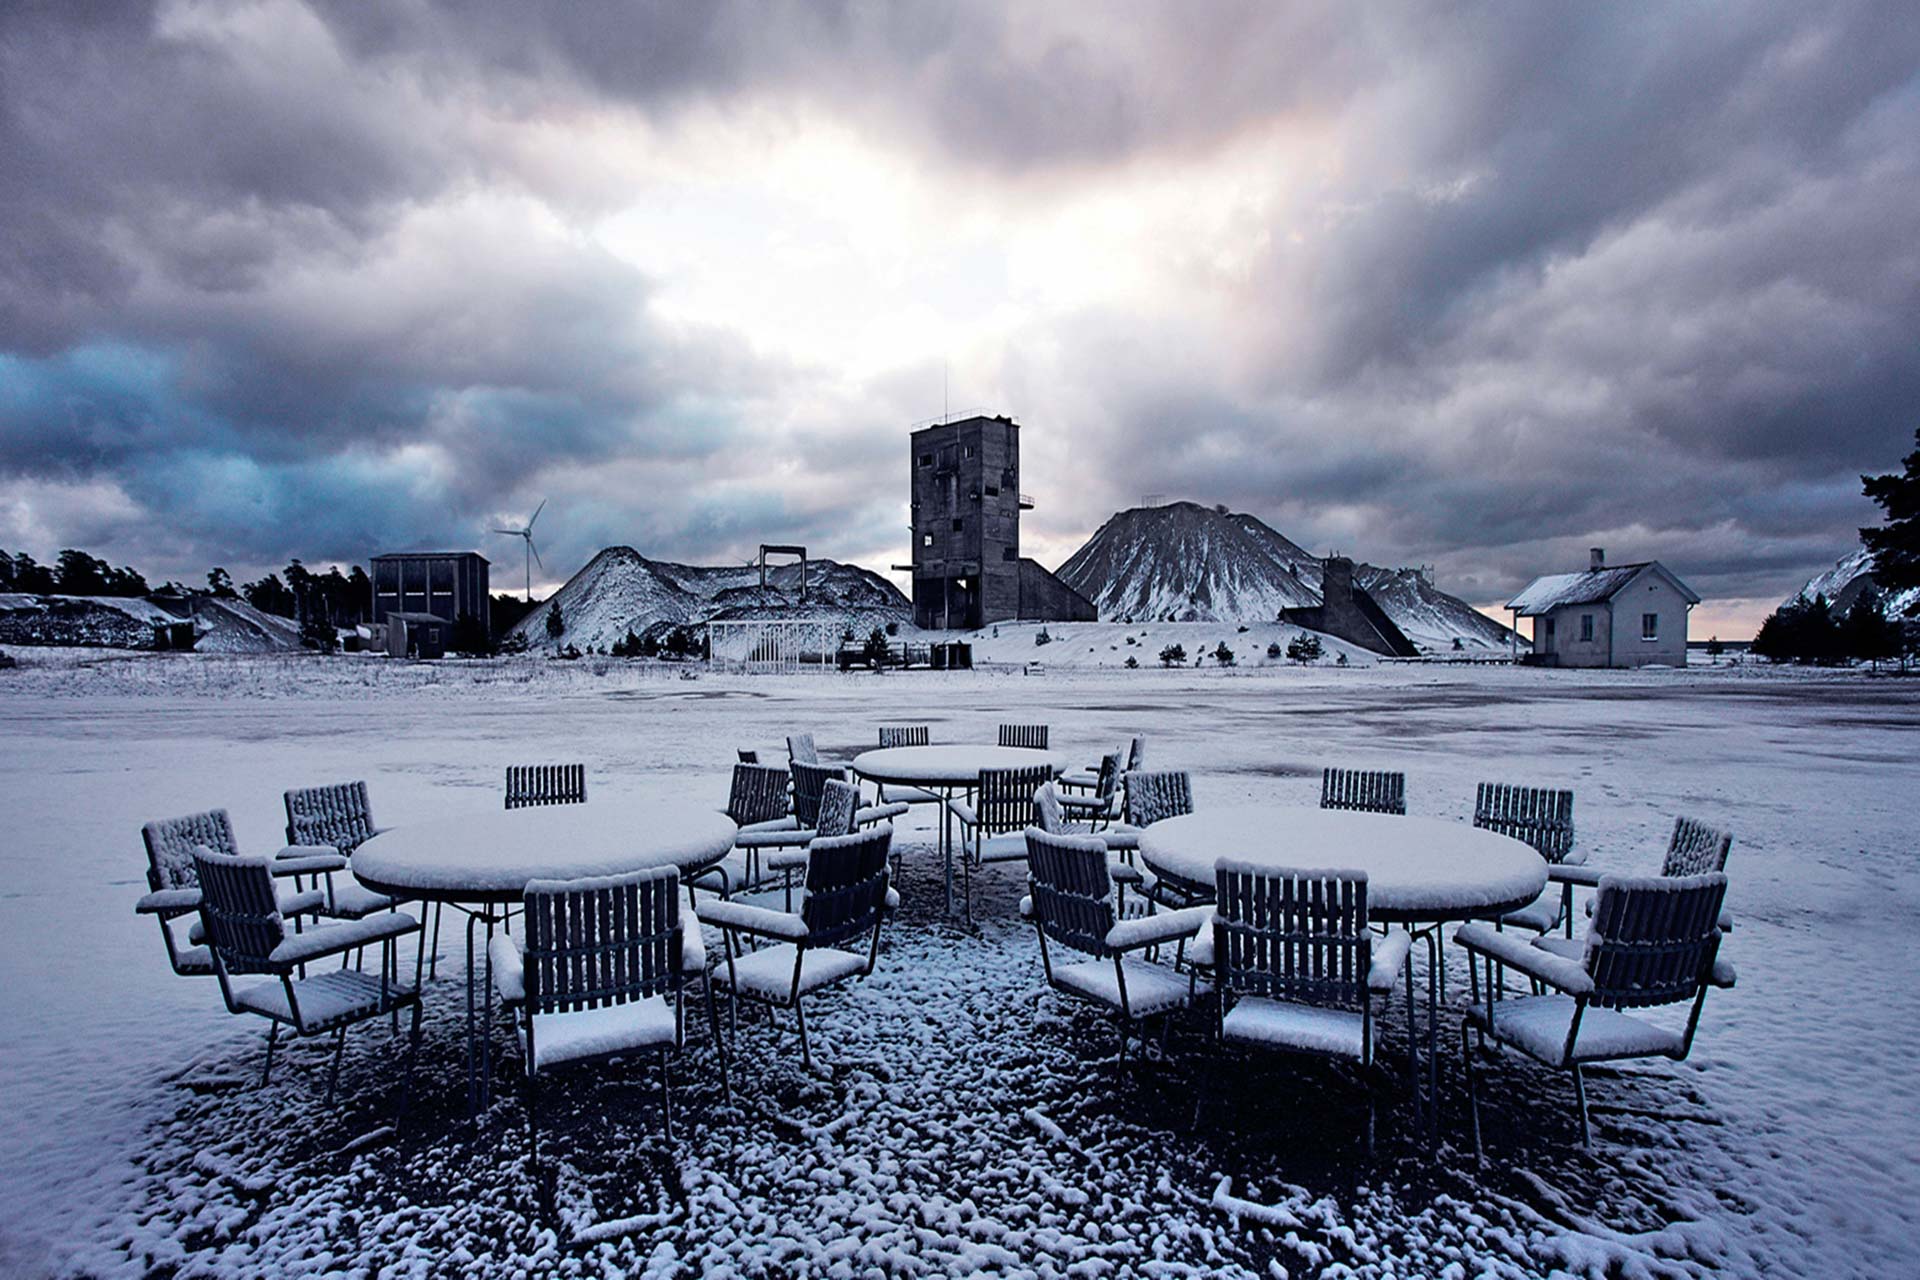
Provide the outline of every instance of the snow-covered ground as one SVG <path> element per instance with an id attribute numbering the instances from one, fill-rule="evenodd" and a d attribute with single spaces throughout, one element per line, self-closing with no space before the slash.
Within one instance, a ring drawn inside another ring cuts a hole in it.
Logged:
<path id="1" fill-rule="evenodd" d="M 1888 1276 L 1920 1274 L 1920 1121 L 1912 1062 L 1920 1005 L 1913 955 L 1920 896 L 1913 827 L 1920 683 L 1744 668 L 1620 674 L 1467 667 L 1071 670 L 1044 646 L 1049 672 L 692 679 L 617 662 L 424 665 L 341 659 L 19 652 L 28 665 L 1 676 L 0 878 L 0 1275 L 560 1274 L 1191 1274 Z M 1466 1141 L 1456 1038 L 1447 1059 L 1437 1146 L 1423 1143 L 1397 1066 L 1402 1014 L 1389 1018 L 1376 1159 L 1358 1155 L 1362 1111 L 1352 1079 L 1313 1060 L 1227 1063 L 1206 1047 L 1196 1023 L 1175 1029 L 1170 1064 L 1116 1076 L 1111 1028 L 1043 993 L 1033 936 L 1012 922 L 1016 872 L 990 873 L 974 934 L 941 920 L 925 818 L 907 828 L 906 902 L 872 979 L 809 1008 L 821 1076 L 803 1076 L 788 1033 L 744 1022 L 729 1104 L 702 1036 L 678 1066 L 679 1139 L 660 1136 L 652 1071 L 586 1070 L 550 1088 L 545 1152 L 559 1168 L 550 1205 L 527 1165 L 511 1066 L 494 1120 L 476 1132 L 462 1127 L 457 962 L 427 992 L 429 1023 L 414 1120 L 400 1140 L 366 1139 L 387 1119 L 399 1056 L 383 1028 L 351 1033 L 340 1108 L 322 1109 L 323 1052 L 301 1045 L 268 1089 L 256 1086 L 263 1029 L 224 1014 L 212 982 L 174 978 L 133 902 L 142 890 L 141 821 L 223 804 L 250 850 L 277 848 L 284 787 L 365 776 L 382 824 L 495 807 L 506 763 L 585 759 L 594 797 L 703 794 L 721 802 L 732 752 L 809 728 L 830 756 L 865 747 L 877 723 L 930 722 L 936 740 L 981 740 L 1011 720 L 1043 721 L 1089 757 L 1140 731 L 1156 765 L 1193 769 L 1199 803 L 1312 804 L 1324 762 L 1405 769 L 1411 811 L 1465 820 L 1478 779 L 1572 785 L 1581 844 L 1601 866 L 1651 869 L 1676 811 L 1730 826 L 1738 988 L 1709 998 L 1693 1059 L 1595 1074 L 1596 1147 L 1578 1151 L 1566 1079 L 1502 1058 L 1484 1076 L 1489 1163 L 1475 1170 Z"/>

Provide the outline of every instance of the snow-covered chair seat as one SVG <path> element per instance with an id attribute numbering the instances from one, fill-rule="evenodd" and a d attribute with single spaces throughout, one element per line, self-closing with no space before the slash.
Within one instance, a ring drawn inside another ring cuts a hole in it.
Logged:
<path id="1" fill-rule="evenodd" d="M 226 810 L 214 810 L 146 823 L 141 830 L 148 861 L 147 876 L 149 891 L 135 903 L 136 913 L 157 918 L 171 969 L 181 976 L 214 976 L 214 958 L 206 945 L 206 929 L 200 914 L 202 896 L 194 854 L 200 848 L 237 856 L 237 842 Z M 322 888 L 303 889 L 297 881 L 309 875 L 317 877 L 347 865 L 333 850 L 286 849 L 276 854 L 273 876 L 296 883 L 275 886 L 281 913 L 299 929 L 306 918 L 317 917 L 328 901 Z M 192 916 L 183 939 L 173 922 Z"/>
<path id="2" fill-rule="evenodd" d="M 1043 724 L 1001 724 L 998 729 L 998 745 L 1002 747 L 1041 750 L 1048 750 L 1050 741 L 1050 726 Z"/>
<path id="3" fill-rule="evenodd" d="M 1404 772 L 1354 770 L 1338 768 L 1324 768 L 1320 808 L 1401 815 L 1406 813 Z"/>
<path id="4" fill-rule="evenodd" d="M 505 808 L 514 809 L 525 807 L 585 803 L 587 799 L 585 764 L 575 763 L 537 765 L 509 766 L 506 771 Z"/>
<path id="5" fill-rule="evenodd" d="M 664 1132 L 672 1138 L 672 1103 L 667 1058 L 684 1047 L 683 985 L 704 968 L 705 953 L 696 918 L 683 913 L 679 879 L 674 867 L 661 867 L 624 875 L 529 883 L 524 893 L 524 941 L 500 933 L 489 943 L 495 993 L 520 1016 L 516 1022 L 525 1078 L 530 1151 L 537 1160 L 538 1086 L 541 1075 L 558 1066 L 643 1054 L 659 1056 Z"/>
<path id="6" fill-rule="evenodd" d="M 1564 925 L 1570 936 L 1573 925 L 1571 907 L 1573 884 L 1554 877 L 1554 869 L 1563 865 L 1580 865 L 1585 856 L 1574 851 L 1573 791 L 1484 782 L 1477 785 L 1473 826 L 1517 839 L 1533 848 L 1549 865 L 1549 884 L 1535 900 L 1501 917 L 1499 923 L 1546 934 Z"/>
<path id="7" fill-rule="evenodd" d="M 1186 942 L 1205 924 L 1210 912 L 1202 907 L 1123 920 L 1108 849 L 1097 836 L 1055 835 L 1033 825 L 1023 832 L 1028 848 L 1029 892 L 1020 909 L 1035 925 L 1045 979 L 1050 988 L 1101 1007 L 1115 1016 L 1120 1034 L 1119 1060 L 1124 1062 L 1128 1035 L 1134 1024 L 1146 1018 L 1173 1015 L 1209 989 L 1193 975 L 1151 961 L 1141 954 Z M 1056 964 L 1056 946 L 1088 958 Z"/>
<path id="8" fill-rule="evenodd" d="M 1034 798 L 1040 787 L 1052 779 L 1052 771 L 1046 764 L 1022 768 L 981 770 L 973 799 L 954 799 L 948 809 L 959 826 L 962 848 L 963 891 L 966 920 L 971 923 L 971 871 L 990 864 L 1025 860 L 1028 844 L 1022 833 L 1034 820 Z"/>
<path id="9" fill-rule="evenodd" d="M 794 1010 L 805 1068 L 812 1070 L 802 997 L 829 985 L 870 974 L 876 964 L 881 928 L 890 906 L 898 903 L 888 884 L 892 825 L 886 823 L 846 835 L 817 838 L 808 848 L 802 897 L 797 911 L 775 911 L 750 904 L 720 900 L 702 901 L 697 908 L 702 922 L 722 930 L 725 962 L 714 967 L 710 981 L 728 990 L 736 1002 L 743 999 Z M 742 939 L 772 943 L 751 951 L 743 949 Z M 737 1002 L 732 1025 L 737 1035 Z"/>
<path id="10" fill-rule="evenodd" d="M 1479 922 L 1461 927 L 1455 940 L 1468 951 L 1473 993 L 1461 1031 L 1478 1152 L 1480 1146 L 1476 1076 L 1470 1040 L 1475 1033 L 1518 1050 L 1548 1066 L 1569 1070 L 1573 1075 L 1583 1146 L 1590 1140 L 1582 1067 L 1590 1062 L 1659 1056 L 1680 1060 L 1688 1055 L 1708 988 L 1734 985 L 1734 968 L 1718 956 L 1722 934 L 1718 924 L 1727 884 L 1724 872 L 1684 877 L 1602 877 L 1593 919 L 1576 960 L 1562 939 L 1542 939 L 1530 944 Z M 1683 1031 L 1676 1032 L 1636 1017 L 1627 1010 L 1690 1002 L 1692 1006 Z M 1547 994 L 1503 999 L 1500 978 L 1506 967 L 1519 971 Z"/>
<path id="11" fill-rule="evenodd" d="M 1264 1049 L 1282 1049 L 1350 1059 L 1364 1068 L 1373 1066 L 1377 1041 L 1375 1001 L 1387 1001 L 1403 974 L 1410 984 L 1411 936 L 1399 927 L 1377 936 L 1370 927 L 1366 875 L 1364 871 L 1275 868 L 1222 859 L 1217 866 L 1211 944 L 1196 959 L 1212 964 L 1222 994 L 1220 1031 L 1223 1042 Z M 1409 1074 L 1417 1077 L 1417 1038 L 1409 1025 Z M 1373 1096 L 1369 1088 L 1368 1147 L 1372 1146 Z"/>
<path id="12" fill-rule="evenodd" d="M 408 1092 L 421 1029 L 419 992 L 399 979 L 396 946 L 399 939 L 420 929 L 413 917 L 397 912 L 290 933 L 279 908 L 273 859 L 239 857 L 199 847 L 192 856 L 203 899 L 200 909 L 222 994 L 230 1013 L 265 1016 L 271 1024 L 263 1084 L 270 1075 L 274 1047 L 282 1025 L 302 1037 L 334 1031 L 337 1037 L 326 1090 L 329 1105 L 335 1091 L 346 1029 L 352 1024 L 413 1009 L 407 1066 Z M 304 977 L 305 966 L 330 957 L 357 953 L 376 946 L 381 957 L 378 973 L 342 968 Z M 233 979 L 249 975 L 269 975 L 268 982 L 237 986 Z"/>
<path id="13" fill-rule="evenodd" d="M 877 783 L 876 788 L 877 799 L 882 803 L 904 803 L 908 805 L 938 804 L 945 798 L 936 791 L 906 785 Z M 901 747 L 926 746 L 930 744 L 930 728 L 926 725 L 882 726 L 878 729 L 878 747 L 882 749 Z"/>

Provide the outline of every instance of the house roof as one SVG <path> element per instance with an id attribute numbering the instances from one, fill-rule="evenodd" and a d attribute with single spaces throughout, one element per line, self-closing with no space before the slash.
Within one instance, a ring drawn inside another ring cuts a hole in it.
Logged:
<path id="1" fill-rule="evenodd" d="M 471 557 L 485 563 L 490 563 L 486 557 L 475 551 L 404 551 L 377 554 L 369 557 L 370 562 L 398 560 L 445 559 L 460 559 Z"/>
<path id="2" fill-rule="evenodd" d="M 1605 567 L 1589 571 L 1544 576 L 1536 579 L 1506 606 L 1521 616 L 1540 616 L 1559 608 L 1574 605 L 1601 603 L 1611 599 L 1645 571 L 1654 571 L 1670 582 L 1689 603 L 1698 604 L 1701 598 L 1658 561 Z"/>

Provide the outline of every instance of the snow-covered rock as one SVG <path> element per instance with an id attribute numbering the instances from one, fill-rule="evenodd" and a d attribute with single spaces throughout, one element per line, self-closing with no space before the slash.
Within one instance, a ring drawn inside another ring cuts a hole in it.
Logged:
<path id="1" fill-rule="evenodd" d="M 705 567 L 650 560 L 628 546 L 606 547 L 560 589 L 512 628 L 535 648 L 566 643 L 582 649 L 608 648 L 631 632 L 642 636 L 651 628 L 716 620 L 769 617 L 819 617 L 864 632 L 889 623 L 911 624 L 911 605 L 892 583 L 865 569 L 828 560 L 809 560 L 806 566 L 807 603 L 799 603 L 800 565 L 769 568 L 769 586 L 762 590 L 757 566 Z M 547 617 L 557 605 L 564 627 L 558 641 L 548 638 Z"/>
<path id="2" fill-rule="evenodd" d="M 1811 578 L 1795 595 L 1784 602 L 1808 601 L 1822 595 L 1836 611 L 1843 613 L 1852 607 L 1867 586 L 1874 585 L 1874 560 L 1871 550 L 1861 547 L 1838 560 L 1833 567 Z M 1890 616 L 1903 616 L 1920 609 L 1920 587 L 1886 594 L 1883 601 Z"/>
<path id="3" fill-rule="evenodd" d="M 1252 515 L 1181 502 L 1116 512 L 1058 571 L 1058 576 L 1095 603 L 1103 620 L 1254 623 L 1273 622 L 1283 609 L 1320 605 L 1323 562 Z M 1434 650 L 1451 649 L 1455 638 L 1466 648 L 1505 648 L 1510 641 L 1506 628 L 1458 599 L 1436 589 L 1419 570 L 1355 565 L 1355 583 L 1369 592 L 1391 620 L 1419 646 Z"/>

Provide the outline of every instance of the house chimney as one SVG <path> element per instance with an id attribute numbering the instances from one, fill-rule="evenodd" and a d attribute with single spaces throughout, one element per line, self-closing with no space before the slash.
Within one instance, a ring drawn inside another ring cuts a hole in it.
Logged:
<path id="1" fill-rule="evenodd" d="M 1590 548 L 1590 571 L 1598 571 L 1604 568 L 1604 548 Z"/>

